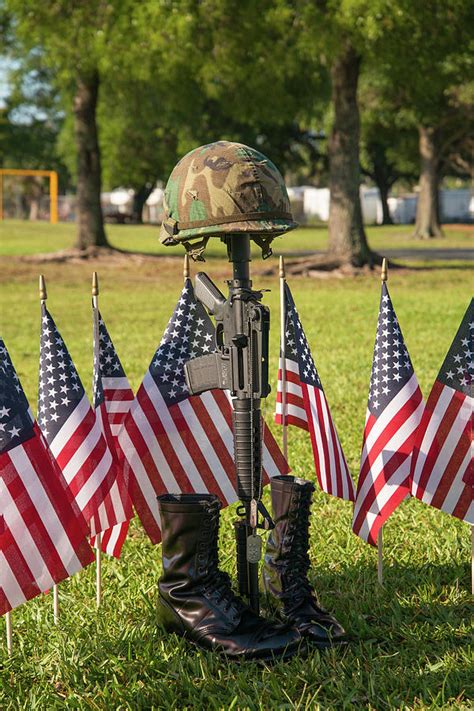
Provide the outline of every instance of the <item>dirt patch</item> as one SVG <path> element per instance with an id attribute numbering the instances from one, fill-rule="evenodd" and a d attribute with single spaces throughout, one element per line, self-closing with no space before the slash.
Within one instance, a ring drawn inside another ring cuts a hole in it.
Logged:
<path id="1" fill-rule="evenodd" d="M 106 262 L 109 264 L 128 263 L 133 262 L 142 264 L 149 261 L 154 262 L 158 260 L 161 262 L 175 262 L 181 258 L 175 255 L 166 256 L 150 253 L 136 252 L 132 252 L 106 247 L 90 247 L 84 250 L 73 248 L 55 252 L 21 256 L 16 258 L 20 261 L 35 264 L 60 263 L 82 263 L 93 260 L 95 262 Z"/>

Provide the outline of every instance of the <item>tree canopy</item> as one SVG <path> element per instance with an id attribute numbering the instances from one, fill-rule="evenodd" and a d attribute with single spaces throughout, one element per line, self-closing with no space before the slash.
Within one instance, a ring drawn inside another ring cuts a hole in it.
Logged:
<path id="1" fill-rule="evenodd" d="M 411 186 L 421 183 L 419 235 L 436 231 L 436 193 L 441 179 L 452 174 L 464 180 L 469 174 L 472 142 L 467 125 L 472 118 L 473 6 L 469 0 L 402 0 L 394 4 L 386 0 L 346 0 L 342 4 L 333 0 L 241 0 L 203 0 L 199 4 L 189 0 L 90 0 L 76 4 L 59 0 L 39 4 L 32 0 L 6 0 L 1 8 L 0 26 L 6 52 L 16 60 L 13 92 L 2 112 L 0 122 L 0 155 L 3 162 L 34 165 L 47 161 L 60 167 L 62 185 L 72 180 L 77 189 L 79 210 L 79 245 L 106 244 L 100 208 L 100 190 L 121 185 L 134 188 L 137 195 L 136 215 L 157 180 L 164 181 L 178 157 L 198 144 L 221 138 L 253 144 L 269 155 L 290 178 L 317 185 L 329 183 L 331 190 L 330 248 L 358 263 L 374 260 L 366 243 L 358 196 L 361 179 L 378 185 L 388 221 L 387 192 L 400 180 Z M 26 122 L 25 78 L 34 76 L 36 71 L 36 95 L 28 100 L 34 109 Z"/>

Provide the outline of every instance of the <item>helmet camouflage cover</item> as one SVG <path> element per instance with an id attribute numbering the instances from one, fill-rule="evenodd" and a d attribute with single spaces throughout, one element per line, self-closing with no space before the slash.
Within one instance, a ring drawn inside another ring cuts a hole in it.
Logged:
<path id="1" fill-rule="evenodd" d="M 169 177 L 164 196 L 164 214 L 160 234 L 160 241 L 167 246 L 183 243 L 194 259 L 200 259 L 208 240 L 211 236 L 224 237 L 229 234 L 250 233 L 255 241 L 261 245 L 265 257 L 270 253 L 269 244 L 273 237 L 294 229 L 297 225 L 292 216 L 288 195 L 282 176 L 274 164 L 259 151 L 239 143 L 223 141 L 218 141 L 192 150 L 179 161 Z"/>

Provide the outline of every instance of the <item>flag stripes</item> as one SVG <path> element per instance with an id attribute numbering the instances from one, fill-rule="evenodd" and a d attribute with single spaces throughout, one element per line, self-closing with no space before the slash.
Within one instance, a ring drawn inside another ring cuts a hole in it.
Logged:
<path id="1" fill-rule="evenodd" d="M 143 524 L 152 541 L 156 543 L 161 539 L 158 510 L 156 496 L 165 492 L 203 493 L 212 492 L 219 496 L 225 506 L 238 500 L 234 482 L 233 437 L 231 427 L 231 407 L 228 397 L 221 391 L 211 391 L 199 396 L 193 396 L 168 408 L 151 377 L 147 374 L 124 426 L 119 434 L 119 443 L 129 466 L 132 482 L 132 497 Z M 264 483 L 268 483 L 268 477 L 287 472 L 284 459 L 269 429 L 265 426 L 263 455 Z"/>
<path id="2" fill-rule="evenodd" d="M 290 359 L 285 359 L 285 396 L 286 424 L 291 424 L 308 431 L 309 427 L 304 402 L 303 392 L 299 376 L 299 369 L 297 363 Z M 282 360 L 280 356 L 278 376 L 276 411 L 275 420 L 277 424 L 283 424 L 282 399 Z"/>
<path id="3" fill-rule="evenodd" d="M 354 501 L 355 489 L 330 412 L 324 391 L 289 287 L 285 282 L 285 308 L 286 318 L 285 341 L 285 352 L 280 354 L 275 420 L 279 424 L 283 424 L 282 399 L 283 377 L 282 368 L 284 356 L 285 376 L 285 413 L 286 424 L 292 424 L 310 432 L 316 474 L 320 487 L 325 492 L 349 501 Z"/>
<path id="4" fill-rule="evenodd" d="M 412 493 L 423 502 L 474 525 L 474 509 L 472 483 L 474 476 L 473 437 L 474 411 L 473 389 L 474 385 L 474 298 L 468 306 L 458 330 L 444 360 L 428 399 L 415 443 L 411 469 Z"/>
<path id="5" fill-rule="evenodd" d="M 98 511 L 99 525 L 96 530 L 101 533 L 100 541 L 93 535 L 91 540 L 92 544 L 108 554 L 118 558 L 127 535 L 133 511 L 129 494 L 129 481 L 123 470 L 121 452 L 117 438 L 118 433 L 129 410 L 134 397 L 118 355 L 100 313 L 93 306 L 94 342 L 94 373 L 93 377 L 94 395 L 94 410 L 109 450 L 112 454 L 116 467 L 116 477 Z M 92 535 L 96 531 L 94 524 L 91 528 Z M 120 523 L 111 525 L 115 520 Z"/>
<path id="6" fill-rule="evenodd" d="M 134 399 L 134 396 L 127 377 L 102 377 L 102 384 L 107 414 L 111 433 L 113 437 L 117 437 L 124 420 Z"/>
<path id="7" fill-rule="evenodd" d="M 108 495 L 117 475 L 117 469 L 110 450 L 102 434 L 101 425 L 90 405 L 76 369 L 51 315 L 43 303 L 40 351 L 40 368 L 38 410 L 38 422 L 51 451 L 79 508 L 92 531 L 97 532 L 104 518 L 104 512 L 99 517 L 99 508 Z M 115 518 L 107 524 L 119 523 Z"/>
<path id="8" fill-rule="evenodd" d="M 412 494 L 424 502 L 474 525 L 474 505 L 472 499 L 472 489 L 464 480 L 467 472 L 473 467 L 472 450 L 472 423 L 474 399 L 436 381 L 420 426 L 420 433 L 413 457 L 412 476 Z"/>
<path id="9" fill-rule="evenodd" d="M 422 396 L 386 285 L 383 282 L 379 313 L 361 458 L 360 471 L 353 515 L 353 531 L 369 544 L 376 545 L 378 533 L 385 522 L 397 507 L 410 493 L 410 472 L 412 451 L 424 406 Z"/>
<path id="10" fill-rule="evenodd" d="M 367 439 L 363 449 L 361 468 L 361 484 L 358 488 L 353 517 L 353 529 L 359 536 L 375 545 L 378 533 L 384 522 L 397 507 L 410 493 L 410 466 L 417 425 L 424 407 L 421 392 L 418 387 L 388 422 L 385 429 L 381 430 L 376 419 L 370 414 L 366 424 Z"/>
<path id="11" fill-rule="evenodd" d="M 166 492 L 215 493 L 225 505 L 235 502 L 237 498 L 233 455 L 232 408 L 230 397 L 222 391 L 210 391 L 197 396 L 189 396 L 185 382 L 183 364 L 191 357 L 210 351 L 214 335 L 214 328 L 202 305 L 196 301 L 191 283 L 188 279 L 161 343 L 144 378 L 118 436 L 118 441 L 124 457 L 124 470 L 130 478 L 133 503 L 148 534 L 154 543 L 160 542 L 161 533 L 156 496 Z M 268 477 L 289 471 L 286 462 L 269 430 L 265 426 L 263 448 L 264 483 L 268 481 Z"/>
<path id="12" fill-rule="evenodd" d="M 74 574 L 94 559 L 85 537 L 85 523 L 78 511 L 74 512 L 65 485 L 61 486 L 59 472 L 53 470 L 54 464 L 42 444 L 35 426 L 35 436 L 3 454 L 0 466 L 0 495 L 4 512 L 5 530 L 1 538 L 1 549 L 0 582 L 5 595 L 5 603 L 1 615 Z"/>

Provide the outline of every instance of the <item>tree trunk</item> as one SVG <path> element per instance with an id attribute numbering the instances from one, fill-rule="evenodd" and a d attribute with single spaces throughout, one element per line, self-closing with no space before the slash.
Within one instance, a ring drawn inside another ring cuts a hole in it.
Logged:
<path id="1" fill-rule="evenodd" d="M 360 58 L 349 43 L 331 67 L 332 97 L 334 120 L 329 145 L 330 184 L 329 243 L 329 255 L 342 263 L 351 263 L 357 267 L 372 262 L 372 254 L 368 245 L 363 223 L 359 191 L 360 185 L 359 142 L 359 112 L 357 98 L 357 91 L 360 66 Z"/>
<path id="2" fill-rule="evenodd" d="M 135 193 L 133 203 L 132 218 L 135 223 L 139 224 L 143 224 L 143 209 L 146 201 L 153 191 L 154 187 L 154 183 L 146 183 L 139 188 Z"/>
<path id="3" fill-rule="evenodd" d="M 439 186 L 438 159 L 436 144 L 436 130 L 431 127 L 419 126 L 420 177 L 419 183 L 420 189 L 418 198 L 416 218 L 414 237 L 422 239 L 443 236 L 438 215 L 438 190 Z"/>
<path id="4" fill-rule="evenodd" d="M 393 221 L 391 217 L 388 202 L 388 198 L 390 187 L 385 181 L 381 181 L 376 183 L 379 190 L 381 203 L 382 207 L 382 225 L 392 225 Z"/>
<path id="5" fill-rule="evenodd" d="M 76 247 L 83 249 L 93 246 L 109 246 L 104 229 L 103 218 L 100 200 L 101 188 L 101 174 L 100 153 L 96 120 L 96 113 L 99 85 L 99 74 L 95 72 L 89 75 L 78 77 L 73 104 L 75 135 L 77 154 L 77 238 Z"/>

